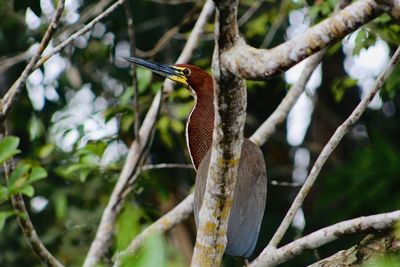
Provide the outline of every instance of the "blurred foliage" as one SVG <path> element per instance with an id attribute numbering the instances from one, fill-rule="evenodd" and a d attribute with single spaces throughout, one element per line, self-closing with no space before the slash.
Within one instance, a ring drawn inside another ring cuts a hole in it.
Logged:
<path id="1" fill-rule="evenodd" d="M 12 193 L 23 193 L 30 215 L 39 235 L 50 251 L 67 266 L 80 266 L 97 229 L 100 218 L 121 169 L 129 147 L 134 139 L 135 113 L 133 102 L 135 97 L 130 66 L 121 60 L 121 55 L 129 55 L 129 41 L 124 10 L 120 7 L 91 31 L 71 44 L 32 75 L 7 121 L 11 135 L 0 140 L 0 164 L 13 157 L 17 164 L 8 184 L 0 170 L 0 266 L 40 266 L 21 233 L 9 200 Z M 399 66 L 386 83 L 381 93 L 383 104 L 379 110 L 368 110 L 359 125 L 364 131 L 352 131 L 325 166 L 315 190 L 305 205 L 306 226 L 305 230 L 291 229 L 285 237 L 285 243 L 304 233 L 353 217 L 398 209 L 400 199 L 396 191 L 399 186 L 400 160 L 400 117 Z M 140 175 L 119 217 L 114 243 L 107 257 L 111 259 L 114 253 L 125 248 L 132 238 L 183 199 L 193 188 L 195 176 L 193 170 L 175 169 L 145 171 Z M 318 89 L 315 103 L 322 106 L 312 117 L 311 125 L 319 125 L 317 131 L 309 130 L 302 146 L 311 152 L 311 163 L 334 130 L 339 122 L 345 119 L 345 110 L 352 110 L 357 99 L 348 92 L 357 91 L 358 81 L 345 74 L 342 54 L 342 42 L 338 42 L 328 50 L 329 70 L 322 73 L 323 85 Z M 56 1 L 48 0 L 0 1 L 0 61 L 12 59 L 26 51 L 41 39 L 48 25 Z M 264 1 L 251 18 L 239 27 L 248 44 L 260 45 L 271 27 L 278 27 L 270 47 L 286 41 L 291 11 L 307 10 L 305 18 L 293 18 L 295 23 L 308 25 L 311 21 L 317 22 L 331 15 L 338 1 L 286 1 L 283 6 L 281 1 Z M 187 89 L 177 86 L 161 109 L 152 146 L 146 163 L 190 163 L 185 141 L 185 124 L 194 102 Z M 185 230 L 150 237 L 135 256 L 126 258 L 123 266 L 187 266 L 189 258 L 185 251 L 191 251 L 195 233 L 193 219 L 189 219 L 182 226 Z M 187 3 L 176 5 L 161 4 L 156 1 L 131 1 L 137 46 L 140 50 L 149 51 L 167 30 L 178 24 L 195 4 Z M 290 88 L 282 75 L 262 82 L 248 81 L 248 105 L 245 135 L 249 137 L 277 106 Z M 281 125 L 269 142 L 262 147 L 270 179 L 290 182 L 295 168 L 294 161 L 296 148 L 287 143 L 287 128 Z M 295 187 L 269 186 L 265 219 L 254 256 L 261 251 L 280 222 L 296 192 Z M 357 56 L 363 49 L 374 45 L 381 38 L 391 46 L 399 43 L 399 26 L 388 15 L 382 15 L 358 31 L 352 53 Z M 84 0 L 76 1 L 69 0 L 59 28 L 52 43 L 54 47 L 88 21 L 85 17 L 93 18 L 92 9 L 105 1 Z M 136 68 L 138 84 L 141 121 L 144 117 L 157 91 L 161 89 L 162 79 L 144 68 Z M 196 19 L 194 15 L 152 60 L 171 64 L 180 53 Z M 211 20 L 190 62 L 210 72 L 213 49 L 213 24 Z M 26 61 L 16 61 L 12 66 L 0 72 L 0 93 L 2 97 L 26 65 Z M 318 251 L 321 258 L 360 240 L 356 237 L 338 241 Z M 290 262 L 285 266 L 302 266 L 315 260 L 311 252 Z M 239 18 L 254 4 L 254 0 L 242 0 L 239 6 Z M 225 255 L 224 266 L 242 266 L 242 260 Z M 377 266 L 393 266 L 395 257 L 376 261 Z M 32 23 L 26 24 L 27 9 L 32 11 L 37 27 Z M 280 11 L 285 15 L 281 24 L 273 25 Z M 329 94 L 329 103 L 324 96 Z"/>
<path id="2" fill-rule="evenodd" d="M 400 256 L 398 255 L 393 255 L 389 256 L 385 256 L 381 257 L 371 260 L 361 266 L 366 267 L 400 267 Z"/>

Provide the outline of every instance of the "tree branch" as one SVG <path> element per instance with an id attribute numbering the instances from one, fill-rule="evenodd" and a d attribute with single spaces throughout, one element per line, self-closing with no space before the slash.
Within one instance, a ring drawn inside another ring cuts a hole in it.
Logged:
<path id="1" fill-rule="evenodd" d="M 134 133 L 134 137 L 139 140 L 140 118 L 139 95 L 137 81 L 136 68 L 135 64 L 131 64 L 132 74 L 132 85 L 134 93 L 134 110 L 135 114 Z M 125 14 L 127 18 L 127 22 L 128 34 L 130 41 L 130 50 L 131 56 L 135 57 L 136 48 L 135 29 L 134 31 L 133 17 L 132 13 L 130 9 L 131 8 L 129 2 L 124 2 L 124 6 Z"/>
<path id="2" fill-rule="evenodd" d="M 305 198 L 312 187 L 318 175 L 326 161 L 344 136 L 358 120 L 374 97 L 383 85 L 386 80 L 400 60 L 400 48 L 398 48 L 392 57 L 388 65 L 378 78 L 368 93 L 361 101 L 344 123 L 340 125 L 323 149 L 313 166 L 303 186 L 296 197 L 281 224 L 272 238 L 269 244 L 255 261 L 257 265 L 261 264 L 265 261 L 269 254 L 274 251 L 284 235 L 292 221 L 295 214 L 302 204 Z"/>
<path id="3" fill-rule="evenodd" d="M 271 250 L 269 254 L 258 257 L 249 267 L 262 266 L 275 266 L 288 260 L 300 254 L 306 250 L 314 249 L 331 242 L 342 236 L 367 231 L 388 229 L 393 226 L 396 221 L 400 220 L 400 210 L 392 212 L 358 218 L 341 222 L 321 229 L 294 241 L 278 249 Z"/>
<path id="4" fill-rule="evenodd" d="M 391 231 L 388 231 L 384 231 L 377 234 L 370 234 L 365 237 L 359 244 L 355 245 L 348 249 L 337 252 L 333 255 L 327 258 L 321 260 L 308 266 L 310 267 L 336 267 L 340 265 L 343 266 L 359 266 L 378 256 L 379 257 L 386 253 L 391 253 L 400 251 L 399 241 L 399 237 Z"/>
<path id="5" fill-rule="evenodd" d="M 287 2 L 286 0 L 283 0 L 279 8 L 277 17 L 276 18 L 271 26 L 268 31 L 263 41 L 260 46 L 260 48 L 266 48 L 270 45 L 274 38 L 276 33 L 281 26 L 283 22 L 287 16 L 288 15 L 288 11 L 286 10 Z"/>
<path id="6" fill-rule="evenodd" d="M 11 200 L 13 208 L 17 215 L 18 215 L 17 220 L 27 242 L 34 253 L 38 258 L 42 264 L 51 267 L 64 267 L 49 251 L 45 246 L 39 237 L 30 218 L 29 214 L 26 208 L 22 194 L 18 193 L 11 196 Z M 4 172 L 6 182 L 9 183 L 9 177 L 10 173 L 14 168 L 14 161 L 15 160 L 11 159 L 3 164 Z M 7 130 L 2 127 L 1 132 L 2 137 L 7 134 Z"/>
<path id="7" fill-rule="evenodd" d="M 46 31 L 46 32 L 41 41 L 38 48 L 32 57 L 20 76 L 17 80 L 7 92 L 1 101 L 0 106 L 0 120 L 4 120 L 16 100 L 30 73 L 35 69 L 35 65 L 52 38 L 54 34 L 58 27 L 61 17 L 62 13 L 64 9 L 65 0 L 60 0 L 57 7 L 55 14 Z"/>
<path id="8" fill-rule="evenodd" d="M 223 59 L 229 70 L 236 75 L 246 79 L 257 80 L 263 80 L 276 73 L 287 69 L 309 56 L 339 40 L 347 34 L 353 31 L 363 24 L 373 19 L 383 11 L 381 7 L 373 0 L 366 0 L 362 1 L 357 1 L 318 24 L 310 28 L 305 32 L 290 40 L 272 49 L 256 49 L 246 44 L 242 39 L 223 54 Z"/>
<path id="9" fill-rule="evenodd" d="M 92 29 L 95 24 L 112 13 L 118 7 L 126 1 L 127 0 L 118 0 L 112 5 L 92 20 L 86 25 L 76 32 L 70 36 L 65 40 L 58 45 L 51 51 L 47 54 L 45 55 L 38 61 L 33 70 L 35 70 L 40 67 L 51 57 L 58 53 L 71 43 L 76 39 Z"/>
<path id="10" fill-rule="evenodd" d="M 202 206 L 199 212 L 199 221 L 195 246 L 191 266 L 219 266 L 227 243 L 226 232 L 232 203 L 243 139 L 243 132 L 246 113 L 247 98 L 245 81 L 241 78 L 232 74 L 226 67 L 224 59 L 222 55 L 239 40 L 239 33 L 237 23 L 237 9 L 238 1 L 232 0 L 228 1 L 215 1 L 218 10 L 216 18 L 216 39 L 212 66 L 214 78 L 215 112 L 214 130 L 211 156 Z"/>
<path id="11" fill-rule="evenodd" d="M 297 100 L 301 94 L 305 89 L 307 83 L 315 69 L 321 61 L 326 51 L 322 50 L 309 58 L 299 78 L 291 87 L 286 95 L 278 106 L 272 114 L 268 118 L 256 131 L 249 139 L 259 146 L 265 143 L 276 130 L 276 126 L 282 123 L 286 118 L 288 114 L 295 104 Z"/>
<path id="12" fill-rule="evenodd" d="M 126 161 L 124 165 L 119 178 L 115 186 L 109 201 L 103 213 L 100 224 L 93 242 L 92 243 L 87 256 L 85 260 L 84 267 L 90 267 L 95 265 L 106 252 L 114 230 L 116 219 L 125 198 L 135 180 L 136 174 L 144 157 L 145 151 L 149 146 L 151 142 L 158 114 L 162 101 L 162 91 L 159 91 L 156 95 L 139 131 L 140 143 L 135 140 L 132 144 L 129 150 Z M 207 0 L 193 30 L 180 56 L 177 61 L 181 63 L 188 61 L 193 53 L 208 17 L 212 14 L 214 7 L 211 0 Z M 164 91 L 169 92 L 172 90 L 172 84 L 168 79 L 163 84 Z"/>
<path id="13" fill-rule="evenodd" d="M 59 262 L 48 250 L 42 242 L 39 237 L 31 221 L 22 196 L 21 194 L 16 194 L 11 197 L 13 207 L 15 211 L 19 214 L 18 218 L 18 222 L 23 233 L 32 250 L 43 264 L 50 267 L 63 267 L 64 265 Z"/>
<path id="14" fill-rule="evenodd" d="M 197 5 L 193 8 L 186 14 L 185 15 L 182 20 L 180 20 L 178 24 L 171 28 L 163 34 L 163 35 L 154 46 L 153 48 L 147 51 L 145 51 L 137 50 L 137 54 L 139 57 L 143 57 L 148 58 L 153 57 L 162 50 L 179 31 L 182 27 L 184 25 L 195 19 L 196 13 L 200 7 Z"/>

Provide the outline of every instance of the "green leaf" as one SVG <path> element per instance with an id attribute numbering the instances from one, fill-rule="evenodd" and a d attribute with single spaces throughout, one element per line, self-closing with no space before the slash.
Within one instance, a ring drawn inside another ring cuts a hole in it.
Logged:
<path id="1" fill-rule="evenodd" d="M 152 76 L 152 72 L 150 70 L 143 68 L 136 68 L 137 77 L 138 81 L 138 89 L 139 93 L 140 93 L 144 92 L 149 85 L 151 81 Z M 133 96 L 133 93 L 132 94 Z"/>
<path id="2" fill-rule="evenodd" d="M 133 113 L 127 113 L 123 115 L 121 119 L 121 128 L 122 132 L 128 132 L 128 131 L 134 122 L 135 121 L 135 117 L 134 117 Z"/>
<path id="3" fill-rule="evenodd" d="M 353 49 L 353 55 L 359 55 L 362 49 L 367 48 L 374 45 L 376 42 L 376 36 L 365 29 L 361 29 L 358 33 L 355 39 L 355 45 Z"/>
<path id="4" fill-rule="evenodd" d="M 100 157 L 102 156 L 107 146 L 107 144 L 106 142 L 98 141 L 94 141 L 96 142 L 91 142 L 87 144 L 84 148 L 80 149 L 77 154 L 80 155 L 94 154 Z"/>
<path id="5" fill-rule="evenodd" d="M 16 168 L 11 174 L 9 181 L 9 187 L 12 188 L 18 188 L 22 186 L 28 177 L 28 171 L 30 170 L 31 166 L 30 164 L 29 164 L 22 163 L 18 164 Z"/>
<path id="6" fill-rule="evenodd" d="M 172 130 L 177 133 L 179 134 L 184 132 L 185 128 L 184 124 L 180 120 L 172 119 L 171 121 L 171 125 L 170 125 Z"/>
<path id="7" fill-rule="evenodd" d="M 36 117 L 37 116 L 32 116 L 28 123 L 28 130 L 30 138 L 30 141 L 32 141 L 40 137 L 44 134 L 45 128 L 44 124 L 43 123 L 40 118 Z"/>
<path id="8" fill-rule="evenodd" d="M 17 137 L 11 136 L 7 136 L 1 140 L 0 143 L 0 164 L 7 160 L 16 154 L 17 154 L 21 151 L 17 149 L 17 148 L 19 144 L 19 138 Z"/>
<path id="9" fill-rule="evenodd" d="M 165 145 L 167 145 L 167 147 L 172 148 L 174 144 L 173 141 L 173 140 L 169 132 L 170 120 L 168 116 L 162 116 L 159 120 L 157 124 L 157 128 L 158 128 L 160 132 L 160 136 Z"/>
<path id="10" fill-rule="evenodd" d="M 5 201 L 9 199 L 8 188 L 6 187 L 0 186 L 0 204 Z"/>
<path id="11" fill-rule="evenodd" d="M 7 219 L 15 214 L 15 212 L 13 211 L 7 211 L 3 212 L 0 212 L 0 233 L 4 227 L 5 223 Z"/>
<path id="12" fill-rule="evenodd" d="M 54 150 L 55 149 L 55 145 L 50 143 L 51 144 L 46 144 L 39 149 L 38 151 L 38 155 L 41 159 L 49 157 Z"/>
<path id="13" fill-rule="evenodd" d="M 56 217 L 58 220 L 62 220 L 66 218 L 68 206 L 67 199 L 66 195 L 63 193 L 57 193 L 54 200 L 54 205 Z"/>
<path id="14" fill-rule="evenodd" d="M 47 171 L 43 168 L 39 166 L 34 166 L 32 169 L 28 179 L 30 184 L 36 181 L 41 180 L 47 177 Z"/>
<path id="15" fill-rule="evenodd" d="M 333 83 L 332 88 L 332 92 L 334 96 L 336 102 L 340 102 L 347 91 L 349 89 L 357 85 L 357 80 L 352 79 L 347 77 L 340 77 L 342 78 L 337 78 Z"/>
<path id="16" fill-rule="evenodd" d="M 20 190 L 19 188 L 18 192 L 25 195 L 29 197 L 32 197 L 33 196 L 35 191 L 34 190 L 33 186 L 29 185 L 27 185 L 23 186 Z"/>

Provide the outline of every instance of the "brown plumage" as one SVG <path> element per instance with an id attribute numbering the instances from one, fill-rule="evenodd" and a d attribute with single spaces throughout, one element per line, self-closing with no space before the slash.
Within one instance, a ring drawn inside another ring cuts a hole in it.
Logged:
<path id="1" fill-rule="evenodd" d="M 261 150 L 253 143 L 246 138 L 243 143 L 234 195 L 234 199 L 228 223 L 227 242 L 226 253 L 236 256 L 249 257 L 253 251 L 256 244 L 263 216 L 266 200 L 267 181 L 265 164 Z M 195 189 L 194 211 L 196 224 L 197 226 L 199 222 L 198 216 L 201 207 L 205 189 L 211 153 L 211 149 L 214 118 L 214 94 L 212 77 L 207 73 L 196 67 L 191 65 L 182 64 L 178 66 L 187 68 L 191 70 L 188 80 L 189 85 L 195 94 L 195 105 L 188 120 L 187 127 L 187 135 L 188 145 L 193 162 L 197 170 Z"/>
<path id="2" fill-rule="evenodd" d="M 136 58 L 125 58 L 129 61 L 148 68 L 155 72 L 187 86 L 195 98 L 195 104 L 191 113 L 188 119 L 186 132 L 187 143 L 192 161 L 197 171 L 195 189 L 194 211 L 196 223 L 198 225 L 198 215 L 202 204 L 210 159 L 214 120 L 214 90 L 212 77 L 206 72 L 195 66 L 186 64 L 179 64 L 172 66 L 151 62 Z M 242 146 L 241 156 L 238 168 L 238 175 L 235 188 L 233 204 L 228 222 L 227 240 L 226 253 L 235 256 L 250 257 L 256 245 L 265 207 L 267 187 L 266 167 L 261 150 L 253 143 L 249 140 L 245 139 Z"/>

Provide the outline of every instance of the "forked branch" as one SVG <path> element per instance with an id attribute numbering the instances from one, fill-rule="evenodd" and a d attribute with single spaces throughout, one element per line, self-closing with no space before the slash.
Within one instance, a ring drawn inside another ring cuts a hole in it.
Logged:
<path id="1" fill-rule="evenodd" d="M 345 135 L 359 119 L 369 104 L 381 88 L 400 60 L 400 48 L 397 48 L 388 65 L 375 82 L 368 93 L 361 101 L 351 114 L 337 129 L 323 149 L 313 166 L 303 186 L 296 197 L 282 222 L 268 245 L 260 255 L 254 262 L 254 266 L 264 266 L 264 262 L 275 253 L 277 247 L 290 225 L 293 219 L 295 214 L 301 206 L 319 174 L 326 161 Z"/>
<path id="2" fill-rule="evenodd" d="M 391 228 L 396 222 L 400 220 L 400 211 L 393 211 L 395 212 L 384 213 L 375 215 L 367 216 L 340 222 L 330 226 L 321 229 L 294 241 L 280 248 L 275 250 L 270 254 L 259 265 L 257 261 L 249 266 L 275 266 L 299 255 L 306 250 L 312 250 L 334 241 L 343 236 L 368 231 L 377 231 Z"/>

